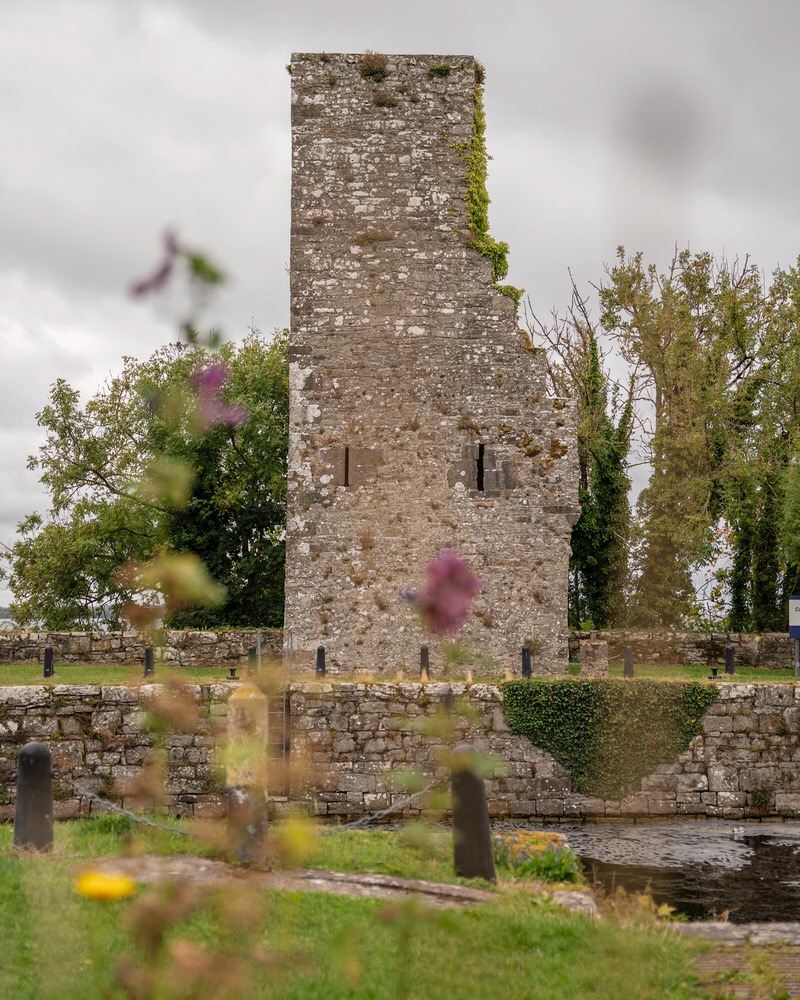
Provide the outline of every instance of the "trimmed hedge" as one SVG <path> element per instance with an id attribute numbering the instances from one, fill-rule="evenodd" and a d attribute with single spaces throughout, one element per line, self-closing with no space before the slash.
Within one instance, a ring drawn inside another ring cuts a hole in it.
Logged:
<path id="1" fill-rule="evenodd" d="M 640 790 L 641 779 L 656 770 L 659 765 L 673 761 L 702 729 L 702 717 L 720 693 L 717 686 L 695 682 L 637 681 L 597 678 L 593 679 L 515 680 L 503 684 L 505 719 L 512 731 L 528 738 L 533 745 L 552 754 L 570 773 L 574 791 L 607 799 L 618 799 Z"/>

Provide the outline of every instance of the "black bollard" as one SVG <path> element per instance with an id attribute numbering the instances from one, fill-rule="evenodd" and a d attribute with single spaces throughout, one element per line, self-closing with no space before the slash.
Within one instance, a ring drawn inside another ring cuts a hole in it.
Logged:
<path id="1" fill-rule="evenodd" d="M 44 647 L 43 670 L 43 677 L 46 678 L 52 677 L 54 673 L 53 660 L 53 647 L 49 645 Z"/>
<path id="2" fill-rule="evenodd" d="M 147 677 L 154 675 L 154 670 L 153 647 L 147 646 L 144 651 L 144 676 Z"/>
<path id="3" fill-rule="evenodd" d="M 237 667 L 232 665 L 229 669 L 229 680 L 237 680 Z"/>
<path id="4" fill-rule="evenodd" d="M 475 773 L 476 751 L 468 744 L 461 744 L 455 748 L 451 778 L 453 821 L 454 865 L 457 876 L 468 878 L 481 878 L 495 883 L 496 879 L 491 833 L 484 781 Z"/>
<path id="5" fill-rule="evenodd" d="M 634 654 L 631 646 L 626 646 L 624 652 L 624 677 L 629 678 L 634 678 Z"/>
<path id="6" fill-rule="evenodd" d="M 18 757 L 15 814 L 13 841 L 14 846 L 22 850 L 33 851 L 51 851 L 53 846 L 53 808 L 51 754 L 46 744 L 32 741 L 23 747 Z"/>
<path id="7" fill-rule="evenodd" d="M 430 681 L 430 673 L 429 650 L 428 646 L 421 646 L 420 649 L 419 668 L 421 681 Z"/>
<path id="8" fill-rule="evenodd" d="M 727 645 L 725 651 L 725 673 L 728 675 L 734 675 L 735 671 L 735 654 L 733 645 Z"/>
<path id="9" fill-rule="evenodd" d="M 257 662 L 257 648 L 251 645 L 248 649 L 248 661 L 247 672 L 248 676 L 252 676 L 256 672 Z"/>
<path id="10" fill-rule="evenodd" d="M 521 652 L 521 676 L 524 678 L 532 678 L 532 671 L 531 652 L 529 647 L 523 645 Z"/>
<path id="11" fill-rule="evenodd" d="M 316 653 L 315 670 L 316 676 L 319 677 L 325 676 L 326 670 L 325 647 L 321 644 L 317 649 Z"/>

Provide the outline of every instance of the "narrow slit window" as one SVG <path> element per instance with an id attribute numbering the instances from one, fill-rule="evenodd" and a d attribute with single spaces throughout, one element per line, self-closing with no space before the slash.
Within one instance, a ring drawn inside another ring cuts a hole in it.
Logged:
<path id="1" fill-rule="evenodd" d="M 350 476 L 349 475 L 350 471 L 349 467 L 350 463 L 350 451 L 349 446 L 345 446 L 344 451 L 344 462 L 343 485 L 348 488 L 350 484 L 349 480 Z"/>
<path id="2" fill-rule="evenodd" d="M 483 492 L 484 490 L 484 471 L 485 449 L 485 445 L 481 443 L 478 446 L 477 469 L 477 490 Z"/>

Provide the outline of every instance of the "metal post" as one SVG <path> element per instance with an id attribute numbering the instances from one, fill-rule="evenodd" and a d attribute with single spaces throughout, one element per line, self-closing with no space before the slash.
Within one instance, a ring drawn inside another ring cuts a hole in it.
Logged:
<path id="1" fill-rule="evenodd" d="M 453 820 L 454 865 L 457 876 L 468 878 L 482 878 L 492 882 L 496 880 L 492 842 L 484 780 L 476 774 L 476 751 L 470 744 L 461 744 L 455 748 L 451 777 Z"/>
<path id="2" fill-rule="evenodd" d="M 634 654 L 631 646 L 626 646 L 624 652 L 624 677 L 629 678 L 634 678 Z"/>
<path id="3" fill-rule="evenodd" d="M 430 672 L 429 649 L 427 646 L 421 646 L 420 649 L 419 668 L 420 672 L 420 680 L 423 682 L 430 682 Z"/>
<path id="4" fill-rule="evenodd" d="M 53 650 L 52 646 L 48 645 L 44 647 L 43 670 L 43 677 L 48 678 L 52 677 L 54 672 L 53 661 Z"/>
<path id="5" fill-rule="evenodd" d="M 521 676 L 524 678 L 532 678 L 532 669 L 531 652 L 529 646 L 523 646 L 521 652 Z"/>
<path id="6" fill-rule="evenodd" d="M 326 665 L 325 648 L 323 645 L 319 645 L 316 652 L 315 671 L 317 677 L 325 676 L 326 672 Z"/>
<path id="7" fill-rule="evenodd" d="M 726 675 L 733 675 L 735 672 L 735 656 L 734 647 L 731 645 L 727 645 L 725 651 L 725 671 Z"/>
<path id="8" fill-rule="evenodd" d="M 23 850 L 50 851 L 53 846 L 53 808 L 51 754 L 46 744 L 32 741 L 23 747 L 18 757 L 15 814 L 13 841 L 14 846 Z"/>
<path id="9" fill-rule="evenodd" d="M 147 677 L 153 676 L 154 672 L 154 668 L 153 647 L 147 646 L 144 651 L 144 676 Z"/>

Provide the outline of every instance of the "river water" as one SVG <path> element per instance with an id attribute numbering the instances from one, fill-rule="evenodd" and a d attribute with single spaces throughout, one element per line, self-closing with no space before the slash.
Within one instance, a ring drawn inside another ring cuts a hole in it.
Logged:
<path id="1" fill-rule="evenodd" d="M 612 892 L 617 885 L 630 892 L 648 892 L 658 904 L 667 903 L 692 921 L 724 917 L 733 922 L 800 920 L 800 824 L 705 820 L 660 822 L 560 824 L 549 827 L 565 835 L 570 846 L 581 857 L 587 879 Z"/>

